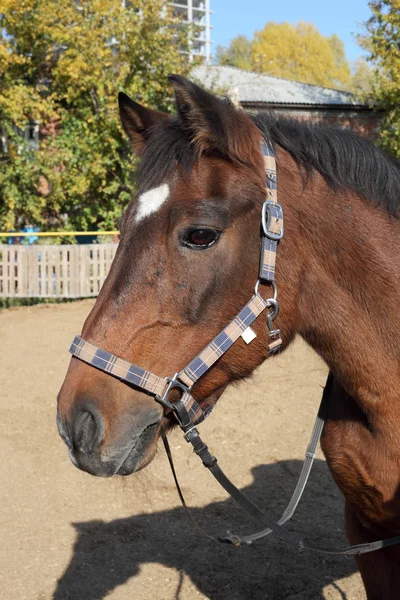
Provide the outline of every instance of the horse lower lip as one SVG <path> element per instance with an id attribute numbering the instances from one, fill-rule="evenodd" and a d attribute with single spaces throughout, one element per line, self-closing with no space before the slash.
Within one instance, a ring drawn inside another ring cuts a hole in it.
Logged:
<path id="1" fill-rule="evenodd" d="M 141 469 L 149 463 L 146 459 L 147 450 L 153 439 L 155 431 L 159 424 L 159 420 L 158 422 L 148 425 L 132 447 L 128 455 L 116 472 L 117 475 L 127 476 Z"/>
<path id="2" fill-rule="evenodd" d="M 137 470 L 137 466 L 140 461 L 140 457 L 137 452 L 135 448 L 133 448 L 116 473 L 116 475 L 127 476 L 133 473 Z"/>
<path id="3" fill-rule="evenodd" d="M 140 453 L 141 448 L 137 449 L 138 448 L 134 447 L 129 454 L 122 464 L 118 469 L 115 474 L 122 476 L 127 476 L 132 474 L 140 470 L 149 463 L 145 459 L 144 461 L 145 456 L 141 451 Z"/>

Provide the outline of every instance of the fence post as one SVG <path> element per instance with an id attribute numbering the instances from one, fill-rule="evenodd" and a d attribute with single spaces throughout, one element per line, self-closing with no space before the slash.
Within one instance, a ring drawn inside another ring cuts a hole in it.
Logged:
<path id="1" fill-rule="evenodd" d="M 79 245 L 79 280 L 80 284 L 79 297 L 85 297 L 87 294 L 86 287 L 87 289 L 87 266 L 86 261 L 87 245 Z"/>

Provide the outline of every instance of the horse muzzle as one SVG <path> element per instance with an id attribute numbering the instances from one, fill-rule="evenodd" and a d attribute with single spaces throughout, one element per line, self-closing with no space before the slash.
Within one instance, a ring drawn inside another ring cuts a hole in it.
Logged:
<path id="1" fill-rule="evenodd" d="M 57 424 L 60 435 L 68 447 L 70 459 L 76 467 L 93 475 L 101 477 L 111 477 L 115 475 L 129 475 L 145 467 L 154 458 L 162 414 L 158 408 L 138 414 L 125 414 L 110 428 L 100 411 L 89 401 L 80 403 L 79 409 L 75 411 L 69 420 L 64 420 L 57 413 Z"/>

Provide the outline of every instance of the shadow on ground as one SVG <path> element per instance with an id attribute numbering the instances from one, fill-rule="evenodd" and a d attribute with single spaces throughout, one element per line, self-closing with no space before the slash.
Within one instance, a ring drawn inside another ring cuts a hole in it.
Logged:
<path id="1" fill-rule="evenodd" d="M 202 594 L 213 600 L 270 600 L 307 599 L 318 600 L 323 598 L 322 589 L 330 583 L 335 586 L 341 599 L 347 598 L 335 581 L 348 576 L 355 571 L 355 563 L 350 559 L 322 556 L 306 552 L 302 554 L 270 537 L 249 547 L 239 548 L 216 544 L 202 537 L 188 522 L 181 507 L 171 510 L 116 520 L 109 522 L 93 521 L 74 524 L 77 534 L 71 561 L 58 583 L 53 600 L 99 600 L 105 598 L 110 591 L 138 574 L 144 563 L 158 563 L 177 571 L 180 576 L 174 598 L 179 600 L 183 574 L 187 575 Z M 316 461 L 308 487 L 290 528 L 302 534 L 308 541 L 327 547 L 343 548 L 346 544 L 343 529 L 343 501 L 323 461 Z M 301 461 L 291 460 L 268 465 L 261 465 L 253 469 L 253 483 L 244 490 L 247 495 L 275 517 L 279 516 L 290 496 L 301 467 Z M 228 528 L 235 532 L 250 533 L 260 529 L 258 523 L 248 518 L 231 499 L 221 502 L 212 503 L 202 508 L 192 508 L 192 514 L 202 527 L 215 534 L 222 534 Z"/>

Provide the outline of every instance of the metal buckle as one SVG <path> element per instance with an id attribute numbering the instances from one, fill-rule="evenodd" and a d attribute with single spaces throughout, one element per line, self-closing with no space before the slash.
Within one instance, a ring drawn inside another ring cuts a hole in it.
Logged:
<path id="1" fill-rule="evenodd" d="M 190 389 L 183 383 L 178 380 L 179 373 L 177 373 L 171 378 L 167 377 L 163 378 L 168 382 L 168 385 L 162 396 L 157 394 L 155 397 L 156 400 L 164 406 L 171 409 L 175 411 L 173 403 L 169 402 L 168 397 L 169 393 L 174 389 L 178 389 L 184 394 L 190 394 Z"/>
<path id="2" fill-rule="evenodd" d="M 195 430 L 197 434 L 197 427 L 196 425 L 192 425 L 192 426 L 185 430 L 183 436 L 186 442 L 189 443 L 191 442 L 190 437 L 190 433 Z"/>
<path id="3" fill-rule="evenodd" d="M 190 388 L 178 380 L 178 372 L 171 378 L 167 377 L 163 378 L 168 382 L 168 385 L 162 396 L 158 395 L 155 396 L 155 400 L 165 407 L 169 409 L 174 413 L 179 425 L 183 428 L 187 427 L 190 423 L 190 418 L 184 405 L 181 401 L 183 395 L 188 394 L 190 395 Z M 168 394 L 174 389 L 178 389 L 182 392 L 182 396 L 175 402 L 170 402 L 168 399 Z"/>
<path id="4" fill-rule="evenodd" d="M 281 239 L 284 235 L 283 214 L 283 210 L 280 204 L 273 201 L 268 200 L 264 202 L 262 210 L 262 224 L 264 235 L 268 238 L 272 240 L 277 241 Z M 282 220 L 282 224 L 281 231 L 277 234 L 269 232 L 269 227 L 272 218 L 270 206 L 278 210 L 278 217 L 274 217 Z"/>

